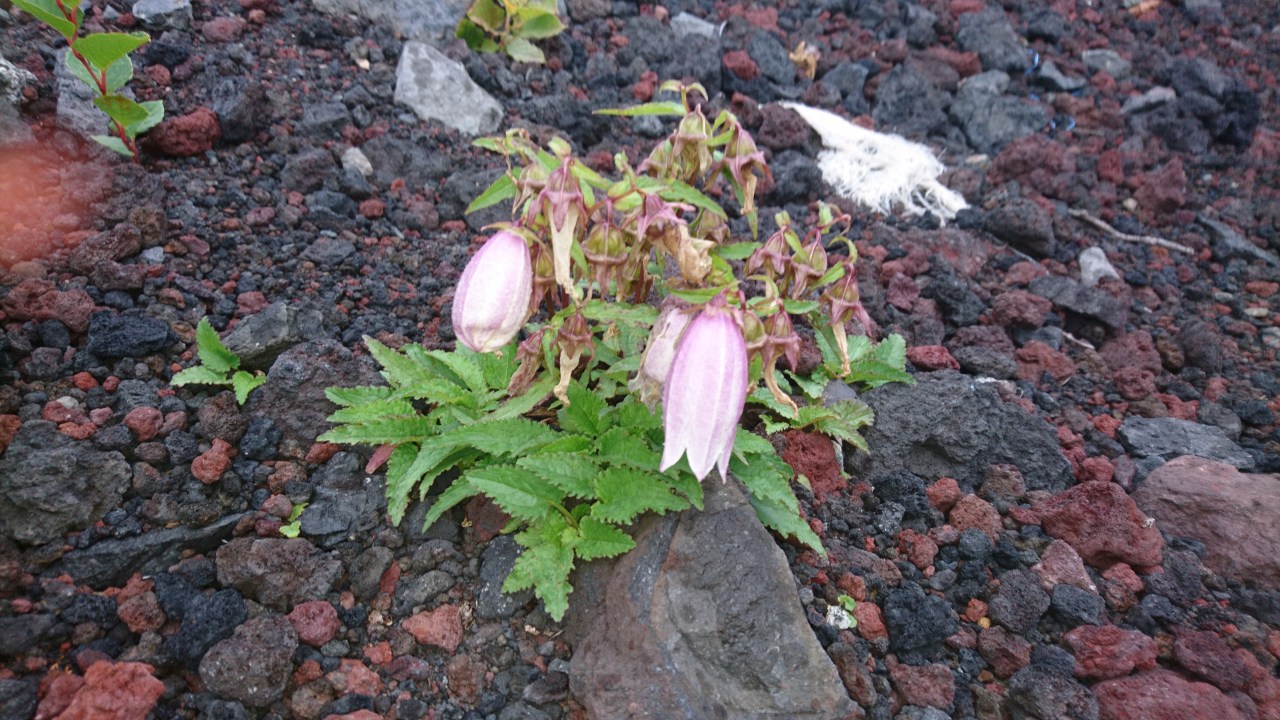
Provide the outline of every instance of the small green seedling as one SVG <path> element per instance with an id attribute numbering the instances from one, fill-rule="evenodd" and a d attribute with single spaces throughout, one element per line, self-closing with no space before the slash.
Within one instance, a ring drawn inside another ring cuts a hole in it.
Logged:
<path id="1" fill-rule="evenodd" d="M 283 525 L 279 530 L 280 534 L 287 538 L 297 538 L 300 532 L 300 516 L 307 506 L 307 503 L 300 503 L 293 506 L 287 524 Z"/>
<path id="2" fill-rule="evenodd" d="M 857 627 L 857 621 L 853 614 L 858 602 L 845 593 L 837 597 L 838 605 L 832 605 L 828 607 L 827 616 L 827 623 L 839 629 L 851 629 Z"/>
<path id="3" fill-rule="evenodd" d="M 196 330 L 197 352 L 202 364 L 197 366 L 185 369 L 174 375 L 170 385 L 179 386 L 193 384 L 227 386 L 233 388 L 238 404 L 244 404 L 250 392 L 265 383 L 267 378 L 261 371 L 254 373 L 238 369 L 240 364 L 240 358 L 225 346 L 206 318 L 201 318 Z"/>
<path id="4" fill-rule="evenodd" d="M 546 62 L 545 54 L 531 41 L 554 37 L 564 30 L 564 23 L 556 16 L 557 0 L 475 0 L 457 27 L 455 36 L 464 40 L 471 49 L 482 52 L 504 51 L 515 61 L 541 64 Z"/>
<path id="5" fill-rule="evenodd" d="M 135 137 L 157 125 L 164 117 L 164 102 L 157 100 L 138 103 L 118 92 L 133 78 L 134 68 L 128 54 L 151 40 L 145 32 L 117 33 L 94 33 L 79 37 L 85 13 L 81 5 L 83 0 L 13 0 L 15 5 L 45 23 L 64 38 L 69 48 L 65 61 L 69 72 L 97 93 L 92 102 L 110 118 L 109 135 L 95 135 L 92 139 L 115 152 L 138 161 L 139 155 Z"/>

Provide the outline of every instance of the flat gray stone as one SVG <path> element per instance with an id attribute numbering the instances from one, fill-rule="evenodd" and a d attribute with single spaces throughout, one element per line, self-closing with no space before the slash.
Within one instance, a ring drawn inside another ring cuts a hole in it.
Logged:
<path id="1" fill-rule="evenodd" d="M 495 131 L 503 120 L 503 107 L 471 79 L 462 65 L 431 46 L 421 42 L 409 42 L 404 45 L 397 69 L 397 78 L 394 97 L 396 103 L 410 107 L 422 120 L 436 120 L 449 127 L 470 135 L 477 135 Z"/>
<path id="2" fill-rule="evenodd" d="M 823 651 L 806 620 L 785 558 L 735 483 L 706 482 L 705 509 L 643 520 L 636 534 L 637 547 L 617 561 L 591 563 L 580 572 L 571 601 L 571 633 L 582 633 L 569 669 L 572 691 L 594 719 L 611 720 L 660 717 L 672 720 L 710 720 L 714 718 L 822 720 L 846 717 L 855 710 L 830 658 Z"/>
<path id="3" fill-rule="evenodd" d="M 1174 418 L 1148 418 L 1131 416 L 1126 419 L 1119 429 L 1119 438 L 1137 458 L 1156 458 L 1167 461 L 1183 455 L 1191 455 L 1225 463 L 1246 471 L 1255 468 L 1254 458 L 1229 438 L 1221 428 Z"/>
<path id="4" fill-rule="evenodd" d="M 149 532 L 134 537 L 99 541 L 90 547 L 69 552 L 61 559 L 59 567 L 79 583 L 98 589 L 123 585 L 133 573 L 138 572 L 148 576 L 163 572 L 176 563 L 184 552 L 207 553 L 215 550 L 230 537 L 237 523 L 243 518 L 243 513 L 222 518 L 213 524 L 200 528 L 182 526 Z"/>
<path id="5" fill-rule="evenodd" d="M 224 339 L 226 346 L 240 357 L 242 369 L 267 369 L 281 353 L 302 342 L 319 336 L 321 332 L 322 316 L 318 310 L 297 308 L 282 302 L 275 302 L 261 311 L 242 320 Z"/>
<path id="6" fill-rule="evenodd" d="M 192 6 L 190 0 L 139 0 L 132 6 L 132 13 L 145 26 L 152 29 L 185 29 L 190 27 L 192 20 Z"/>

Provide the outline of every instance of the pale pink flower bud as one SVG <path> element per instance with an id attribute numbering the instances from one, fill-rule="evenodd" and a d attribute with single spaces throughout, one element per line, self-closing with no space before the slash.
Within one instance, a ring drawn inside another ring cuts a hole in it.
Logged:
<path id="1" fill-rule="evenodd" d="M 491 352 L 502 348 L 513 339 L 528 317 L 532 288 L 532 269 L 529 249 L 524 239 L 518 234 L 504 230 L 490 237 L 469 262 L 463 272 L 456 290 L 452 311 L 453 329 L 460 343 L 476 352 Z"/>
<path id="2" fill-rule="evenodd" d="M 681 307 L 672 304 L 666 306 L 654 324 L 642 356 L 640 369 L 629 384 L 629 389 L 638 394 L 640 400 L 652 409 L 661 397 L 664 384 L 669 374 L 680 338 L 692 318 L 690 314 L 683 312 Z"/>
<path id="3" fill-rule="evenodd" d="M 715 465 L 719 468 L 722 478 L 726 479 L 738 423 L 743 411 L 748 388 L 748 357 L 742 330 L 720 296 L 711 302 L 687 327 L 679 344 L 664 387 L 663 406 L 665 442 L 660 470 L 666 470 L 686 454 L 692 472 L 700 481 Z"/>

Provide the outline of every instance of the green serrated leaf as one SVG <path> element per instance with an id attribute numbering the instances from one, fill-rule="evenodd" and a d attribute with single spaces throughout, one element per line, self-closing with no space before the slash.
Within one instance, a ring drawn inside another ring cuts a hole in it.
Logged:
<path id="1" fill-rule="evenodd" d="M 596 445 L 599 456 L 605 463 L 628 466 L 643 470 L 656 469 L 660 463 L 661 454 L 646 438 L 633 434 L 639 430 L 623 426 L 619 426 L 611 429 L 599 437 Z"/>
<path id="2" fill-rule="evenodd" d="M 817 419 L 813 424 L 817 430 L 831 437 L 848 442 L 864 452 L 869 451 L 866 442 L 860 433 L 861 428 L 871 425 L 874 421 L 874 411 L 864 402 L 853 400 L 840 400 L 826 406 L 830 416 Z"/>
<path id="3" fill-rule="evenodd" d="M 598 464 L 585 453 L 565 452 L 556 452 L 525 456 L 516 461 L 516 465 L 535 474 L 554 485 L 568 495 L 577 498 L 590 498 L 594 493 L 594 480 L 599 471 Z"/>
<path id="4" fill-rule="evenodd" d="M 798 510 L 798 503 L 790 484 L 793 473 L 789 466 L 774 453 L 767 455 L 753 455 L 746 461 L 736 457 L 730 459 L 730 472 L 741 480 L 752 496 L 767 499 L 794 512 Z"/>
<path id="5" fill-rule="evenodd" d="M 650 304 L 639 304 L 635 305 L 623 302 L 610 302 L 597 299 L 593 299 L 582 308 L 582 313 L 587 319 L 598 322 L 624 322 L 651 326 L 658 316 L 658 310 Z"/>
<path id="6" fill-rule="evenodd" d="M 505 200 L 515 197 L 516 193 L 516 186 L 510 175 L 504 173 L 495 180 L 487 189 L 474 199 L 464 212 L 464 214 L 469 214 L 479 210 L 487 208 Z"/>
<path id="7" fill-rule="evenodd" d="M 543 601 L 547 614 L 558 622 L 567 610 L 570 591 L 569 576 L 573 568 L 574 560 L 573 548 L 566 545 L 564 541 L 565 532 L 568 528 L 566 521 L 558 515 L 552 515 L 547 521 L 516 535 L 517 542 L 526 548 L 517 559 L 503 586 L 503 592 L 509 593 L 532 588 L 536 596 Z"/>
<path id="8" fill-rule="evenodd" d="M 567 432 L 595 436 L 599 435 L 610 426 L 610 422 L 602 416 L 606 405 L 604 400 L 577 382 L 570 384 L 567 394 L 571 404 L 560 409 L 557 414 L 560 427 Z"/>
<path id="9" fill-rule="evenodd" d="M 581 435 L 563 435 L 555 440 L 533 451 L 538 454 L 569 453 L 583 453 L 593 450 L 593 443 L 591 439 Z"/>
<path id="10" fill-rule="evenodd" d="M 773 446 L 768 440 L 742 428 L 738 428 L 735 435 L 734 452 L 743 456 L 764 454 L 765 455 L 776 455 L 776 451 Z"/>
<path id="11" fill-rule="evenodd" d="M 392 388 L 384 386 L 360 386 L 356 387 L 329 387 L 325 389 L 326 398 L 335 404 L 344 407 L 350 407 L 379 401 L 390 400 L 395 392 Z"/>
<path id="12" fill-rule="evenodd" d="M 150 41 L 149 35 L 143 32 L 131 33 L 96 33 L 80 38 L 72 46 L 99 71 L 108 68 L 114 63 L 134 50 Z"/>
<path id="13" fill-rule="evenodd" d="M 830 379 L 820 366 L 813 374 L 805 376 L 787 372 L 786 377 L 791 381 L 811 400 L 817 400 L 821 398 Z"/>
<path id="14" fill-rule="evenodd" d="M 615 523 L 627 523 L 642 513 L 651 511 L 660 514 L 670 511 L 683 509 L 688 506 L 688 501 L 672 492 L 670 486 L 654 473 L 631 468 L 610 467 L 599 474 L 596 479 L 596 489 L 599 500 L 592 508 L 591 513 L 596 518 Z"/>
<path id="15" fill-rule="evenodd" d="M 401 399 L 383 399 L 367 402 L 356 406 L 340 408 L 326 419 L 333 424 L 348 423 L 360 423 L 391 418 L 417 415 L 417 411 L 411 402 Z"/>
<path id="16" fill-rule="evenodd" d="M 264 384 L 268 378 L 263 374 L 254 374 L 244 371 L 236 371 L 231 378 L 232 387 L 238 404 L 243 405 L 246 401 L 251 391 Z"/>
<path id="17" fill-rule="evenodd" d="M 238 356 L 227 348 L 220 338 L 216 330 L 212 327 L 207 318 L 202 318 L 197 325 L 196 332 L 197 353 L 203 366 L 220 373 L 227 373 L 238 368 L 240 361 Z"/>
<path id="18" fill-rule="evenodd" d="M 428 510 L 425 516 L 422 528 L 424 532 L 438 521 L 446 512 L 479 492 L 468 481 L 464 474 L 456 480 L 438 497 Z"/>
<path id="19" fill-rule="evenodd" d="M 624 108 L 611 108 L 595 110 L 595 114 L 604 115 L 629 117 L 644 116 L 684 116 L 686 111 L 682 103 L 678 101 L 655 101 Z"/>
<path id="20" fill-rule="evenodd" d="M 426 352 L 427 356 L 441 363 L 460 379 L 471 391 L 482 392 L 491 389 L 485 378 L 485 374 L 480 361 L 480 355 L 464 347 L 460 347 L 452 352 L 437 350 Z"/>
<path id="21" fill-rule="evenodd" d="M 229 385 L 231 381 L 224 373 L 220 373 L 204 366 L 197 366 L 185 369 L 173 375 L 169 383 L 174 386 L 195 385 Z"/>
<path id="22" fill-rule="evenodd" d="M 103 146 L 123 156 L 132 158 L 133 154 L 120 138 L 114 136 L 100 135 L 95 135 L 90 138 Z"/>
<path id="23" fill-rule="evenodd" d="M 44 22 L 65 38 L 73 38 L 78 30 L 78 24 L 70 21 L 65 17 L 54 0 L 13 0 L 13 4 Z"/>
<path id="24" fill-rule="evenodd" d="M 477 423 L 452 430 L 443 436 L 456 445 L 466 445 L 491 455 L 520 455 L 532 449 L 549 443 L 557 439 L 558 433 L 548 426 L 520 417 L 489 422 Z"/>
<path id="25" fill-rule="evenodd" d="M 589 516 L 582 519 L 578 528 L 580 539 L 575 548 L 577 556 L 585 560 L 612 557 L 628 552 L 635 547 L 635 542 L 627 533 L 616 527 Z"/>
<path id="26" fill-rule="evenodd" d="M 345 425 L 336 427 L 323 434 L 317 439 L 322 442 L 330 442 L 342 444 L 363 444 L 377 446 L 388 444 L 400 444 L 421 442 L 436 435 L 438 431 L 437 424 L 429 418 L 418 416 L 414 417 L 386 419 L 368 422 L 358 425 Z"/>
<path id="27" fill-rule="evenodd" d="M 421 452 L 414 444 L 408 443 L 396 447 L 388 458 L 386 465 L 386 494 L 388 502 L 388 511 L 392 524 L 398 526 L 404 514 L 413 488 L 417 483 L 417 477 L 410 477 L 410 471 L 414 464 L 414 460 Z"/>
<path id="28" fill-rule="evenodd" d="M 496 0 L 475 0 L 466 12 L 466 18 L 479 27 L 496 34 L 503 29 L 506 19 L 506 13 L 501 3 Z"/>
<path id="29" fill-rule="evenodd" d="M 693 474 L 682 469 L 687 463 L 683 462 L 675 468 L 670 468 L 661 476 L 667 481 L 669 485 L 687 499 L 697 510 L 703 510 L 704 506 L 703 502 L 704 498 L 702 485 Z"/>
<path id="30" fill-rule="evenodd" d="M 753 496 L 749 499 L 761 523 L 784 537 L 792 537 L 815 551 L 825 558 L 827 554 L 820 540 L 803 517 L 771 500 Z"/>
<path id="31" fill-rule="evenodd" d="M 138 104 L 148 113 L 145 119 L 126 127 L 126 131 L 135 136 L 148 131 L 160 123 L 164 116 L 164 108 L 163 101 L 147 101 Z"/>
<path id="32" fill-rule="evenodd" d="M 421 384 L 429 386 L 440 381 L 438 378 L 421 365 L 415 362 L 404 352 L 393 349 L 369 336 L 365 336 L 364 341 L 371 355 L 381 366 L 383 375 L 393 387 L 400 388 Z"/>
<path id="33" fill-rule="evenodd" d="M 565 499 L 565 492 L 533 472 L 513 466 L 489 466 L 470 470 L 466 474 L 469 484 L 489 497 L 510 516 L 531 522 L 540 519 Z"/>
<path id="34" fill-rule="evenodd" d="M 545 64 L 545 54 L 528 40 L 518 37 L 509 39 L 503 48 L 514 61 L 535 64 Z"/>
<path id="35" fill-rule="evenodd" d="M 632 396 L 628 396 L 628 399 L 616 408 L 618 425 L 624 428 L 629 428 L 637 432 L 660 428 L 662 424 L 662 418 Z"/>
<path id="36" fill-rule="evenodd" d="M 550 393 L 556 382 L 553 377 L 543 377 L 528 388 L 526 392 L 516 398 L 512 398 L 484 417 L 484 421 L 498 420 L 521 416 L 535 407 Z"/>
<path id="37" fill-rule="evenodd" d="M 669 290 L 669 294 L 691 304 L 700 304 L 708 302 L 724 291 L 724 288 L 713 287 L 709 288 L 687 289 L 673 289 Z"/>
<path id="38" fill-rule="evenodd" d="M 142 121 L 146 120 L 149 116 L 148 111 L 136 102 L 121 95 L 112 94 L 93 98 L 93 103 L 111 118 L 127 128 Z"/>

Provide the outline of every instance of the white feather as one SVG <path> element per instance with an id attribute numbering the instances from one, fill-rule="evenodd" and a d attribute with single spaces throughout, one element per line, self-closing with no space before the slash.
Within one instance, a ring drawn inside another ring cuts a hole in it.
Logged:
<path id="1" fill-rule="evenodd" d="M 797 112 L 821 137 L 826 148 L 816 159 L 826 181 L 847 198 L 882 213 L 889 213 L 897 206 L 913 216 L 930 212 L 944 221 L 953 219 L 958 211 L 968 206 L 963 196 L 939 183 L 938 178 L 945 169 L 928 148 L 895 135 L 878 133 L 855 125 L 828 111 L 792 102 L 782 102 L 781 105 Z"/>

